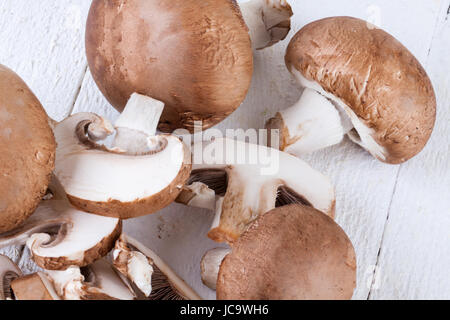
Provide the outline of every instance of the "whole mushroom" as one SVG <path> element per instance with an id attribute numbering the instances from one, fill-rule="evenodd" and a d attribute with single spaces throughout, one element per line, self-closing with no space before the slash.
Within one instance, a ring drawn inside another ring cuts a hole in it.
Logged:
<path id="1" fill-rule="evenodd" d="M 223 261 L 220 256 L 209 252 L 203 262 L 212 264 L 203 269 L 202 279 L 211 279 L 218 273 L 216 292 L 218 300 L 339 300 L 352 298 L 353 293 L 356 286 L 356 260 L 353 245 L 345 233 L 332 219 L 321 212 L 310 207 L 296 204 L 275 209 L 258 218 L 242 236 L 232 245 L 232 249 L 227 255 L 225 250 Z"/>
<path id="2" fill-rule="evenodd" d="M 46 113 L 39 101 L 19 76 L 4 66 L 0 65 L 0 190 L 0 234 L 9 231 L 20 225 L 32 214 L 39 204 L 47 189 L 54 166 L 56 144 Z"/>
<path id="3" fill-rule="evenodd" d="M 280 130 L 280 145 L 282 150 L 296 155 L 300 155 L 340 143 L 345 135 L 383 162 L 397 164 L 407 161 L 419 153 L 425 146 L 431 135 L 436 120 L 436 98 L 431 82 L 426 72 L 416 58 L 401 43 L 388 33 L 362 20 L 349 17 L 332 17 L 310 23 L 299 31 L 291 41 L 286 53 L 286 66 L 302 86 L 306 88 L 299 102 L 289 109 L 281 111 L 267 123 L 266 128 Z"/>
<path id="4" fill-rule="evenodd" d="M 249 30 L 253 38 L 255 48 L 264 48 L 284 38 L 290 30 L 290 19 L 292 10 L 285 0 L 253 0 L 241 7 L 242 13 L 235 0 L 173 0 L 169 1 L 147 0 L 93 0 L 88 18 L 86 32 L 86 49 L 90 70 L 97 85 L 107 99 L 117 110 L 122 111 L 132 93 L 137 92 L 164 102 L 166 106 L 160 122 L 159 129 L 165 132 L 171 132 L 176 129 L 183 128 L 193 131 L 197 121 L 202 121 L 202 127 L 206 129 L 220 122 L 234 111 L 243 101 L 250 86 L 253 70 L 253 53 Z"/>

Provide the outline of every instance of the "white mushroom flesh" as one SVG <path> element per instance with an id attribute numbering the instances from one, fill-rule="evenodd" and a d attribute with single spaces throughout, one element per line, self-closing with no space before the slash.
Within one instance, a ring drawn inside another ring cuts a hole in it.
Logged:
<path id="1" fill-rule="evenodd" d="M 217 281 L 220 268 L 223 260 L 231 251 L 230 249 L 226 248 L 217 248 L 207 252 L 203 257 L 201 261 L 201 277 L 204 284 L 209 288 L 213 290 L 216 290 Z"/>
<path id="2" fill-rule="evenodd" d="M 251 0 L 246 2 L 240 3 L 240 6 L 243 17 L 249 29 L 253 47 L 258 50 L 268 47 L 284 39 L 290 31 L 290 19 L 293 14 L 291 7 L 286 0 Z"/>

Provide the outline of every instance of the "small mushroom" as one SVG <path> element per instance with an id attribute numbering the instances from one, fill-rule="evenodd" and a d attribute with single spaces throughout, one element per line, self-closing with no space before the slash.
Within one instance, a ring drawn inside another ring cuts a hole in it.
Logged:
<path id="1" fill-rule="evenodd" d="M 124 234 L 121 237 L 116 243 L 115 251 L 113 251 L 114 265 L 119 272 L 131 281 L 139 292 L 148 300 L 201 300 L 197 293 L 192 289 L 164 262 L 152 251 L 134 239 Z"/>
<path id="2" fill-rule="evenodd" d="M 52 131 L 48 123 L 47 115 L 40 102 L 18 75 L 4 66 L 0 65 L 0 190 L 0 233 L 10 231 L 25 221 L 34 211 L 45 194 L 54 166 L 56 144 Z"/>
<path id="3" fill-rule="evenodd" d="M 122 228 L 121 219 L 105 217 L 90 214 L 77 210 L 70 205 L 63 191 L 55 177 L 48 189 L 52 194 L 51 199 L 43 201 L 34 214 L 20 227 L 10 232 L 0 235 L 0 247 L 27 244 L 37 265 L 46 270 L 64 270 L 71 266 L 86 266 L 106 255 L 114 246 L 115 241 L 120 235 Z"/>
<path id="4" fill-rule="evenodd" d="M 10 259 L 4 255 L 0 255 L 0 300 L 12 300 L 14 297 L 11 287 L 11 283 L 13 280 L 22 276 L 22 272 L 14 262 Z"/>
<path id="5" fill-rule="evenodd" d="M 116 129 L 106 120 L 92 113 L 81 113 L 73 115 L 57 125 L 54 130 L 57 142 L 56 163 L 55 173 L 61 182 L 72 205 L 84 211 L 95 214 L 126 219 L 153 213 L 169 205 L 175 200 L 189 176 L 191 169 L 189 150 L 179 138 L 173 135 L 156 135 L 156 129 L 164 104 L 143 95 L 133 94 L 126 108 L 116 123 Z M 114 135 L 113 148 L 98 142 Z"/>
<path id="6" fill-rule="evenodd" d="M 47 271 L 47 275 L 51 280 L 59 296 L 66 300 L 134 300 L 136 297 L 128 282 L 123 280 L 116 272 L 112 265 L 106 259 L 102 259 L 97 261 L 93 264 L 83 268 L 73 266 L 64 271 Z"/>
<path id="7" fill-rule="evenodd" d="M 43 272 L 39 272 L 26 276 L 17 278 L 11 282 L 11 289 L 14 295 L 14 300 L 23 300 L 27 301 L 32 300 L 61 300 L 61 299 L 56 292 L 51 281 L 49 279 Z"/>
<path id="8" fill-rule="evenodd" d="M 343 230 L 329 217 L 314 208 L 301 205 L 290 205 L 275 209 L 258 218 L 242 236 L 233 244 L 232 251 L 221 261 L 220 259 L 210 260 L 213 264 L 209 266 L 210 270 L 219 268 L 217 283 L 217 300 L 330 300 L 351 299 L 356 285 L 356 261 L 354 249 L 351 242 Z"/>
<path id="9" fill-rule="evenodd" d="M 427 143 L 434 127 L 436 116 L 436 99 L 431 82 L 424 69 L 414 56 L 395 38 L 381 29 L 371 27 L 368 22 L 350 17 L 333 17 L 313 22 L 300 30 L 291 41 L 286 54 L 286 66 L 301 85 L 306 88 L 299 102 L 289 109 L 280 112 L 266 124 L 267 129 L 280 129 L 280 145 L 282 150 L 296 155 L 300 155 L 340 143 L 345 135 L 383 162 L 397 164 L 407 161 L 419 153 Z"/>
<path id="10" fill-rule="evenodd" d="M 204 208 L 216 211 L 216 217 L 208 236 L 215 241 L 233 243 L 248 227 L 255 220 L 260 216 L 276 207 L 294 203 L 300 203 L 311 206 L 333 217 L 335 208 L 335 195 L 334 188 L 329 179 L 298 158 L 282 152 L 262 146 L 229 139 L 216 139 L 210 143 L 194 144 L 193 149 L 195 153 L 199 148 L 205 157 L 202 164 L 194 164 L 192 173 L 188 184 L 177 200 L 180 203 Z M 250 158 L 255 157 L 254 161 L 250 160 L 238 161 L 236 155 Z M 211 159 L 206 159 L 211 152 Z"/>
<path id="11" fill-rule="evenodd" d="M 197 121 L 202 121 L 202 127 L 206 129 L 222 121 L 240 106 L 246 96 L 250 86 L 253 72 L 253 52 L 248 27 L 255 43 L 255 49 L 268 46 L 284 38 L 289 31 L 292 10 L 285 0 L 254 0 L 242 6 L 242 14 L 235 0 L 174 0 L 168 1 L 146 0 L 133 0 L 114 1 L 94 0 L 91 5 L 86 28 L 86 49 L 89 66 L 94 79 L 101 91 L 114 108 L 121 112 L 133 91 L 144 94 L 164 102 L 166 106 L 158 128 L 164 132 L 171 132 L 182 127 L 193 131 Z"/>

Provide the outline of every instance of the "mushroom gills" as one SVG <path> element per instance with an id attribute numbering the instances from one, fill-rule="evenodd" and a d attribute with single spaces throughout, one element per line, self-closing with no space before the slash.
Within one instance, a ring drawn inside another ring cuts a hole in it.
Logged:
<path id="1" fill-rule="evenodd" d="M 135 292 L 142 298 L 146 300 L 200 300 L 201 298 L 152 251 L 128 236 L 122 234 L 121 238 L 116 242 L 116 246 L 113 252 L 113 263 L 117 271 L 119 272 L 130 281 Z"/>
<path id="2" fill-rule="evenodd" d="M 22 272 L 18 267 L 11 259 L 4 255 L 0 255 L 0 300 L 13 300 L 14 296 L 13 292 L 11 288 L 11 283 L 16 279 L 22 276 Z"/>

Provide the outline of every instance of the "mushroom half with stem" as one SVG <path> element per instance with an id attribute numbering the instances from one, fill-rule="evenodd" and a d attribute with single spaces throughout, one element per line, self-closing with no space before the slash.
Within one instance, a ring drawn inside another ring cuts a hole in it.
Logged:
<path id="1" fill-rule="evenodd" d="M 116 243 L 116 246 L 113 252 L 114 266 L 120 273 L 131 281 L 135 287 L 136 291 L 140 292 L 145 299 L 152 300 L 201 300 L 200 296 L 192 289 L 156 254 L 151 250 L 140 243 L 136 240 L 124 234 L 119 239 Z"/>
<path id="2" fill-rule="evenodd" d="M 182 127 L 193 132 L 197 122 L 201 121 L 203 129 L 209 128 L 223 120 L 239 107 L 245 98 L 250 87 L 253 70 L 253 52 L 249 28 L 255 48 L 264 48 L 282 39 L 289 33 L 292 10 L 285 0 L 253 0 L 241 6 L 242 14 L 235 0 L 173 0 L 169 1 L 143 0 L 110 1 L 94 0 L 91 5 L 86 28 L 86 49 L 89 66 L 94 79 L 101 91 L 114 108 L 122 112 L 132 92 L 138 92 L 162 101 L 166 106 L 158 128 L 164 132 L 171 132 Z"/>
<path id="3" fill-rule="evenodd" d="M 71 206 L 56 178 L 54 178 L 48 190 L 51 194 L 50 200 L 44 200 L 33 215 L 20 227 L 7 233 L 0 235 L 0 247 L 27 244 L 37 265 L 46 270 L 64 270 L 71 266 L 86 266 L 106 255 L 114 246 L 115 241 L 120 235 L 122 228 L 122 223 L 120 219 L 89 214 L 78 210 Z"/>
<path id="4" fill-rule="evenodd" d="M 15 228 L 25 221 L 36 209 L 45 193 L 50 180 L 54 165 L 56 144 L 52 131 L 48 123 L 47 115 L 40 102 L 20 77 L 11 70 L 0 64 L 0 190 L 0 233 L 6 232 Z"/>
<path id="5" fill-rule="evenodd" d="M 279 129 L 281 150 L 297 155 L 308 153 L 340 143 L 345 135 L 381 161 L 392 164 L 397 164 L 407 161 L 419 153 L 425 146 L 431 135 L 436 120 L 436 99 L 431 82 L 424 69 L 414 56 L 398 41 L 391 35 L 362 20 L 349 17 L 332 17 L 310 23 L 299 31 L 291 41 L 286 53 L 286 66 L 302 86 L 306 88 L 299 102 L 289 109 L 281 111 L 266 124 L 267 129 Z"/>
<path id="6" fill-rule="evenodd" d="M 310 207 L 299 205 L 290 205 L 275 209 L 258 218 L 238 240 L 232 245 L 232 250 L 221 259 L 222 254 L 216 259 L 208 259 L 204 261 L 210 265 L 203 269 L 202 278 L 214 279 L 214 274 L 218 273 L 216 289 L 218 300 L 326 300 L 351 299 L 356 285 L 356 260 L 353 245 L 345 233 L 332 219 L 321 212 Z M 211 257 L 215 252 L 210 252 L 204 257 Z"/>
<path id="7" fill-rule="evenodd" d="M 88 113 L 76 114 L 57 124 L 54 130 L 57 143 L 55 175 L 59 178 L 72 204 L 83 211 L 95 214 L 126 219 L 153 213 L 169 205 L 175 200 L 189 176 L 191 167 L 189 150 L 179 138 L 173 135 L 156 135 L 156 129 L 164 104 L 151 98 L 137 94 L 133 94 L 114 128 L 108 121 L 94 114 Z M 113 147 L 99 144 L 98 142 L 114 135 Z"/>
<path id="8" fill-rule="evenodd" d="M 335 208 L 335 195 L 334 188 L 329 179 L 298 158 L 271 148 L 229 139 L 216 139 L 210 143 L 196 143 L 193 147 L 193 153 L 201 152 L 204 158 L 202 163 L 194 164 L 192 173 L 188 184 L 178 198 L 178 202 L 216 211 L 216 217 L 208 236 L 215 241 L 233 243 L 248 227 L 255 220 L 260 216 L 276 207 L 292 203 L 300 203 L 311 206 L 333 217 Z"/>

